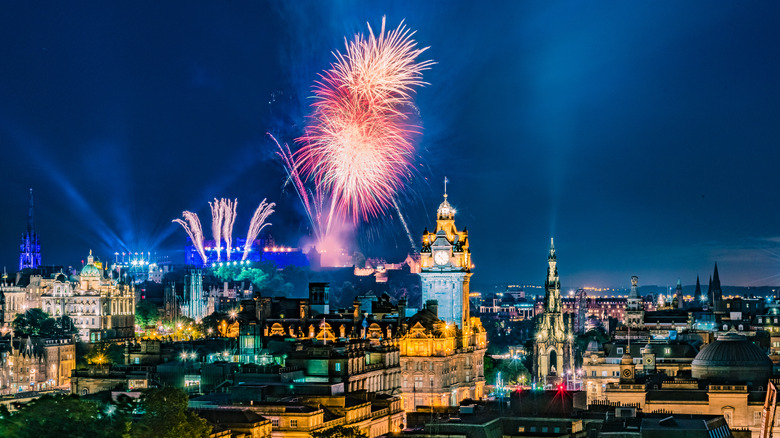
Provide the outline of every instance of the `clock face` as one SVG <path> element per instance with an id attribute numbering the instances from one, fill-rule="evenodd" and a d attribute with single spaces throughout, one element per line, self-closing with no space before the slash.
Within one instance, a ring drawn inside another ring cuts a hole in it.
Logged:
<path id="1" fill-rule="evenodd" d="M 653 362 L 652 358 L 649 357 L 645 359 L 645 362 L 649 365 L 651 365 Z"/>
<path id="2" fill-rule="evenodd" d="M 631 376 L 631 370 L 629 369 L 624 369 L 622 375 L 627 378 Z"/>
<path id="3" fill-rule="evenodd" d="M 437 265 L 445 265 L 449 260 L 449 256 L 446 251 L 436 251 L 434 255 L 434 260 Z"/>

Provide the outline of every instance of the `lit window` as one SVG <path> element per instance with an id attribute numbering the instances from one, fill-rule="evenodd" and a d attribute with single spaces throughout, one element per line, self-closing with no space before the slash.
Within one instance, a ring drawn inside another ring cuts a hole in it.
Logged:
<path id="1" fill-rule="evenodd" d="M 335 362 L 335 371 L 340 372 L 341 370 L 341 363 L 337 362 L 336 364 Z"/>

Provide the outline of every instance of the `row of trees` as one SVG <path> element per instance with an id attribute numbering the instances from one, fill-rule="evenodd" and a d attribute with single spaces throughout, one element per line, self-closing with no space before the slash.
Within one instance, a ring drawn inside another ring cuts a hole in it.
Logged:
<path id="1" fill-rule="evenodd" d="M 175 388 L 148 389 L 138 401 L 123 396 L 116 402 L 102 402 L 84 399 L 74 395 L 47 395 L 19 407 L 18 411 L 10 412 L 4 406 L 0 408 L 0 437 L 37 438 L 50 436 L 107 438 L 112 437 L 132 438 L 139 437 L 180 438 L 207 438 L 211 432 L 211 428 L 206 421 L 187 409 L 187 393 Z"/>
<path id="2" fill-rule="evenodd" d="M 188 395 L 180 389 L 168 388 L 146 390 L 139 400 L 121 396 L 117 401 L 103 401 L 81 398 L 75 395 L 47 395 L 25 404 L 20 404 L 17 411 L 10 412 L 4 405 L 0 407 L 0 437 L 35 438 L 54 436 L 69 437 L 116 438 L 207 438 L 213 429 L 204 419 L 187 409 Z M 367 438 L 367 435 L 352 427 L 337 426 L 326 430 L 311 433 L 313 438 Z"/>
<path id="3" fill-rule="evenodd" d="M 15 336 L 31 336 L 52 337 L 69 336 L 77 332 L 72 320 L 69 316 L 65 315 L 61 317 L 53 318 L 48 314 L 39 308 L 27 309 L 24 313 L 17 315 L 12 324 Z"/>

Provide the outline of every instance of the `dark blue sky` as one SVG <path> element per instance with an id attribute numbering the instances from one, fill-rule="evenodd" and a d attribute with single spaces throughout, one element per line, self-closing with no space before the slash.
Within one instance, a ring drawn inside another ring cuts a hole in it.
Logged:
<path id="1" fill-rule="evenodd" d="M 343 37 L 379 24 L 385 14 L 391 27 L 405 19 L 437 65 L 424 76 L 429 85 L 416 96 L 425 133 L 419 140 L 419 172 L 403 197 L 403 208 L 415 237 L 432 224 L 446 174 L 459 226 L 469 226 L 477 282 L 542 283 L 549 236 L 555 236 L 563 285 L 626 286 L 631 275 L 639 275 L 641 284 L 694 284 L 697 272 L 705 282 L 717 260 L 724 285 L 780 284 L 780 231 L 777 168 L 780 140 L 780 5 L 776 2 L 495 2 L 278 2 L 106 2 L 35 5 L 13 1 L 0 5 L 0 192 L 0 263 L 13 270 L 18 262 L 17 244 L 25 227 L 27 187 L 34 187 L 44 264 L 79 264 L 90 248 L 103 257 L 121 250 L 170 250 L 180 248 L 185 234 L 170 221 L 186 209 L 198 211 L 208 224 L 206 202 L 216 196 L 239 198 L 238 235 L 244 232 L 254 207 L 265 197 L 280 204 L 270 231 L 282 242 L 294 245 L 307 226 L 293 192 L 283 188 L 283 172 L 264 133 L 271 131 L 290 142 L 300 132 L 312 83 L 331 60 L 330 51 L 343 48 Z M 389 217 L 361 228 L 359 241 L 366 253 L 400 258 L 408 244 L 397 219 Z"/>

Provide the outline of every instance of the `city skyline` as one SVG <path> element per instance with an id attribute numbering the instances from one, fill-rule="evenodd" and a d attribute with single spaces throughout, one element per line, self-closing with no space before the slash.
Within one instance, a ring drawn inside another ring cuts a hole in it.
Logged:
<path id="1" fill-rule="evenodd" d="M 6 164 L 0 185 L 5 197 L 0 223 L 0 265 L 15 271 L 22 234 L 26 229 L 28 188 L 35 190 L 35 227 L 40 240 L 43 264 L 75 265 L 92 250 L 103 259 L 123 250 L 164 252 L 183 259 L 184 232 L 172 222 L 184 210 L 196 211 L 207 222 L 209 199 L 238 198 L 240 215 L 235 228 L 246 229 L 251 209 L 265 198 L 278 204 L 269 232 L 286 245 L 296 245 L 307 230 L 306 219 L 266 133 L 292 144 L 309 112 L 311 86 L 347 39 L 386 18 L 391 29 L 404 20 L 435 65 L 422 76 L 427 85 L 414 96 L 423 130 L 417 141 L 417 173 L 401 196 L 401 207 L 418 247 L 424 227 L 432 228 L 446 175 L 457 227 L 468 227 L 477 283 L 519 282 L 543 284 L 548 238 L 555 237 L 562 283 L 606 287 L 627 286 L 631 275 L 639 275 L 641 285 L 693 284 L 698 273 L 704 288 L 716 261 L 724 285 L 755 286 L 780 284 L 780 242 L 772 164 L 779 158 L 780 56 L 774 44 L 780 34 L 773 22 L 780 7 L 770 3 L 744 8 L 704 3 L 583 5 L 572 2 L 506 4 L 486 9 L 467 3 L 383 4 L 299 2 L 217 8 L 171 3 L 138 10 L 128 5 L 96 5 L 82 10 L 55 5 L 43 11 L 27 5 L 4 5 L 1 52 L 8 66 L 0 74 L 0 146 Z M 408 250 L 408 238 L 392 212 L 359 230 L 358 243 L 366 254 L 400 261 Z"/>

